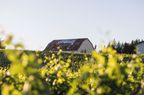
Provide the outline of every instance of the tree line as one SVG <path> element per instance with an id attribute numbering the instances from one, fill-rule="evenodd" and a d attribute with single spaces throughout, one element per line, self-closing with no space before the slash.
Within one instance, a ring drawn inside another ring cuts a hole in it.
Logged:
<path id="1" fill-rule="evenodd" d="M 129 42 L 124 42 L 116 41 L 115 38 L 112 42 L 108 42 L 110 43 L 106 46 L 108 47 L 112 47 L 115 51 L 116 49 L 117 53 L 131 54 L 135 54 L 136 52 L 136 45 L 144 41 L 139 39 L 133 40 L 132 41 L 128 43 Z"/>

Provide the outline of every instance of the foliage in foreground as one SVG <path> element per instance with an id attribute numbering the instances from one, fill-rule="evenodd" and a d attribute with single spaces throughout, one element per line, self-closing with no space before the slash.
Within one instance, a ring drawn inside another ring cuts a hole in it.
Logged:
<path id="1" fill-rule="evenodd" d="M 64 57 L 61 52 L 56 53 L 49 55 L 45 54 L 42 58 L 40 53 L 28 53 L 21 51 L 5 51 L 5 56 L 9 59 L 10 65 L 6 67 L 0 67 L 0 89 L 1 95 L 144 95 L 144 65 L 141 58 L 137 55 L 132 55 L 132 59 L 128 61 L 123 61 L 124 57 L 123 55 L 120 55 L 110 48 L 104 48 L 101 53 L 94 51 L 92 52 L 91 56 L 87 57 L 88 56 L 83 56 L 83 58 L 77 58 L 73 55 L 68 55 Z"/>
<path id="2" fill-rule="evenodd" d="M 97 51 L 93 51 L 91 57 L 85 57 L 82 61 L 71 59 L 75 56 L 68 56 L 67 58 L 63 58 L 63 56 L 61 56 L 61 52 L 56 53 L 58 54 L 53 54 L 50 56 L 45 56 L 45 58 L 44 59 L 40 58 L 38 54 L 26 54 L 25 52 L 21 51 L 9 51 L 5 52 L 6 56 L 7 56 L 11 63 L 11 64 L 9 68 L 2 68 L 1 66 L 0 75 L 0 90 L 2 95 L 117 95 L 143 95 L 144 93 L 144 65 L 140 57 L 136 55 L 133 55 L 131 61 L 127 62 L 121 61 L 123 60 L 123 56 L 119 55 L 114 51 L 110 48 L 106 48 L 100 53 L 95 52 Z"/>

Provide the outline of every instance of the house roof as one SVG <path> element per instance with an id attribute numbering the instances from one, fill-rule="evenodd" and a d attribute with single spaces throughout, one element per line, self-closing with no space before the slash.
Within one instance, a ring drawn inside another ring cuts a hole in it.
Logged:
<path id="1" fill-rule="evenodd" d="M 79 38 L 77 39 L 64 39 L 54 40 L 48 44 L 46 48 L 45 49 L 45 50 L 50 51 L 59 51 L 57 50 L 62 49 L 64 51 L 74 51 L 78 50 L 81 45 L 83 42 L 84 41 L 89 39 L 87 38 Z"/>
<path id="2" fill-rule="evenodd" d="M 144 41 L 142 41 L 137 44 L 139 44 L 144 43 Z"/>
<path id="3" fill-rule="evenodd" d="M 142 41 L 138 43 L 134 46 L 138 46 L 144 43 L 144 41 Z"/>

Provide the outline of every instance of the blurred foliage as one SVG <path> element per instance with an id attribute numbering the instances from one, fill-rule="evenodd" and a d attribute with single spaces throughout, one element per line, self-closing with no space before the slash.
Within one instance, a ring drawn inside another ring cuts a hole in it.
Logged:
<path id="1" fill-rule="evenodd" d="M 1 95 L 144 95 L 144 64 L 141 56 L 135 54 L 129 56 L 125 55 L 117 54 L 117 52 L 111 48 L 104 48 L 100 53 L 95 51 L 90 54 L 63 53 L 61 50 L 58 52 L 50 52 L 48 53 L 32 51 L 14 50 L 2 50 L 0 53 L 2 57 L 0 57 L 1 62 L 0 71 L 0 89 Z M 12 44 L 12 36 L 8 36 L 7 41 L 4 43 L 9 45 Z M 14 45 L 15 49 L 20 48 L 25 48 L 19 43 Z M 1 61 L 3 60 L 8 60 L 5 62 Z"/>

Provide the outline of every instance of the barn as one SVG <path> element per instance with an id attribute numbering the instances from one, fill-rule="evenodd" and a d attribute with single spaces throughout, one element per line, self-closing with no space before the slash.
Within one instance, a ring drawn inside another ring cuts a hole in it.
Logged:
<path id="1" fill-rule="evenodd" d="M 140 42 L 140 43 L 136 45 L 136 50 L 138 54 L 143 54 L 144 52 L 144 41 Z"/>
<path id="2" fill-rule="evenodd" d="M 88 53 L 94 50 L 94 48 L 92 44 L 88 38 L 78 38 L 76 39 L 64 39 L 54 40 L 48 44 L 44 51 L 47 51 L 45 52 L 50 51 L 59 51 L 61 49 L 63 51 L 64 51 L 68 52 L 66 51 L 71 52 L 84 52 Z"/>

